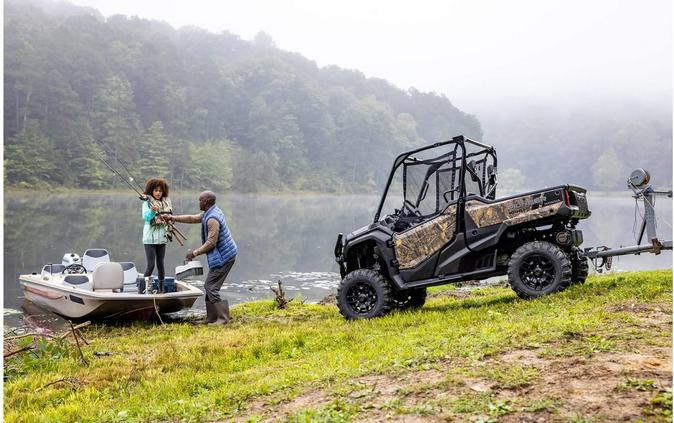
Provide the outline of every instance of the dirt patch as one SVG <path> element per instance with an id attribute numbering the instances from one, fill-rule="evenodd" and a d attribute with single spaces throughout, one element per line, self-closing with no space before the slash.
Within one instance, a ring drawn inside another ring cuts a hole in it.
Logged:
<path id="1" fill-rule="evenodd" d="M 337 305 L 337 294 L 333 293 L 326 296 L 319 301 L 318 304 L 323 305 Z"/>
<path id="2" fill-rule="evenodd" d="M 456 289 L 444 291 L 436 292 L 428 295 L 428 298 L 435 298 L 450 297 L 458 299 L 465 299 L 474 296 L 474 288 L 456 288 Z"/>
<path id="3" fill-rule="evenodd" d="M 304 409 L 325 407 L 338 399 L 357 411 L 354 420 L 367 422 L 394 421 L 406 422 L 471 421 L 481 416 L 503 422 L 560 422 L 582 418 L 605 422 L 617 422 L 643 420 L 652 421 L 651 400 L 656 394 L 672 388 L 672 355 L 670 331 L 672 318 L 662 307 L 640 304 L 612 306 L 611 312 L 628 311 L 637 315 L 636 326 L 659 327 L 647 333 L 669 340 L 669 346 L 650 345 L 647 338 L 631 338 L 626 333 L 616 333 L 617 348 L 609 352 L 597 352 L 580 355 L 554 355 L 549 352 L 568 347 L 569 343 L 583 344 L 586 340 L 584 336 L 561 339 L 558 343 L 539 348 L 513 350 L 477 362 L 457 361 L 434 363 L 434 369 L 408 372 L 391 375 L 369 375 L 353 379 L 335 389 L 315 385 L 307 386 L 304 392 L 286 400 L 263 398 L 251 404 L 247 414 L 260 416 L 267 421 L 284 420 Z M 456 291 L 444 294 L 463 295 Z"/>

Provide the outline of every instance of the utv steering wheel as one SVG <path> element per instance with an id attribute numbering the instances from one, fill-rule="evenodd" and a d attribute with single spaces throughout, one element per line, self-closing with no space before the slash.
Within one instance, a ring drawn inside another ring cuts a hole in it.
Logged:
<path id="1" fill-rule="evenodd" d="M 77 263 L 75 263 L 65 267 L 62 272 L 62 274 L 86 274 L 87 272 L 86 268 L 82 265 Z"/>
<path id="2" fill-rule="evenodd" d="M 404 203 L 403 207 L 409 210 L 410 212 L 419 217 L 422 217 L 422 213 L 418 210 L 418 208 L 413 205 L 413 203 L 406 199 L 404 202 Z"/>

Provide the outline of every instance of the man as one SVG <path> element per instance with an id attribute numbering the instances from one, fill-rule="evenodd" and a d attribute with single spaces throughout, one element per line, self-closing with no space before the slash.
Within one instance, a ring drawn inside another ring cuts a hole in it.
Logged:
<path id="1" fill-rule="evenodd" d="M 199 207 L 202 213 L 195 215 L 179 215 L 170 217 L 173 221 L 185 223 L 201 223 L 202 246 L 194 250 L 188 250 L 186 257 L 189 261 L 202 254 L 206 254 L 209 270 L 204 287 L 205 288 L 207 317 L 203 323 L 216 324 L 225 324 L 230 320 L 228 300 L 222 300 L 219 292 L 229 272 L 234 264 L 237 253 L 237 247 L 227 226 L 223 212 L 215 205 L 216 197 L 212 191 L 203 191 L 199 197 Z"/>

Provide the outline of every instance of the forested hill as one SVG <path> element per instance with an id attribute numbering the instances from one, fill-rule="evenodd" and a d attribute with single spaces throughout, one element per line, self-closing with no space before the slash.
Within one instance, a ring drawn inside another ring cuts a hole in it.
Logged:
<path id="1" fill-rule="evenodd" d="M 109 187 L 113 180 L 111 172 L 96 158 L 99 153 L 117 157 L 139 177 L 165 176 L 178 188 L 244 191 L 312 190 L 331 192 L 371 192 L 383 185 L 394 156 L 402 150 L 462 134 L 479 139 L 483 137 L 478 119 L 459 110 L 443 95 L 400 89 L 381 79 L 366 78 L 362 73 L 333 66 L 320 68 L 308 58 L 276 48 L 271 37 L 261 32 L 250 42 L 228 32 L 216 34 L 197 28 L 175 29 L 164 23 L 119 15 L 104 19 L 96 10 L 61 3 L 11 0 L 4 3 L 5 55 L 4 103 L 5 183 L 9 186 L 45 188 L 56 186 L 91 188 Z"/>

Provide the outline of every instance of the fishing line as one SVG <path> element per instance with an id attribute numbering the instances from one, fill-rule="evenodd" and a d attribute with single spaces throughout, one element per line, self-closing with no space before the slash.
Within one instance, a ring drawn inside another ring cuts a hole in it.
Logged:
<path id="1" fill-rule="evenodd" d="M 139 190 L 135 187 L 114 168 L 99 154 L 97 154 L 99 159 L 100 160 L 114 173 L 122 180 L 138 195 L 140 200 L 146 200 L 145 196 L 142 192 L 142 190 Z"/>
<path id="2" fill-rule="evenodd" d="M 129 180 L 133 181 L 141 192 L 144 190 L 133 176 L 133 175 L 129 170 L 124 162 L 115 154 L 113 155 L 109 147 L 106 146 L 99 141 L 92 138 L 93 141 L 105 151 L 108 156 L 114 156 L 116 160 L 123 168 L 126 172 Z"/>

